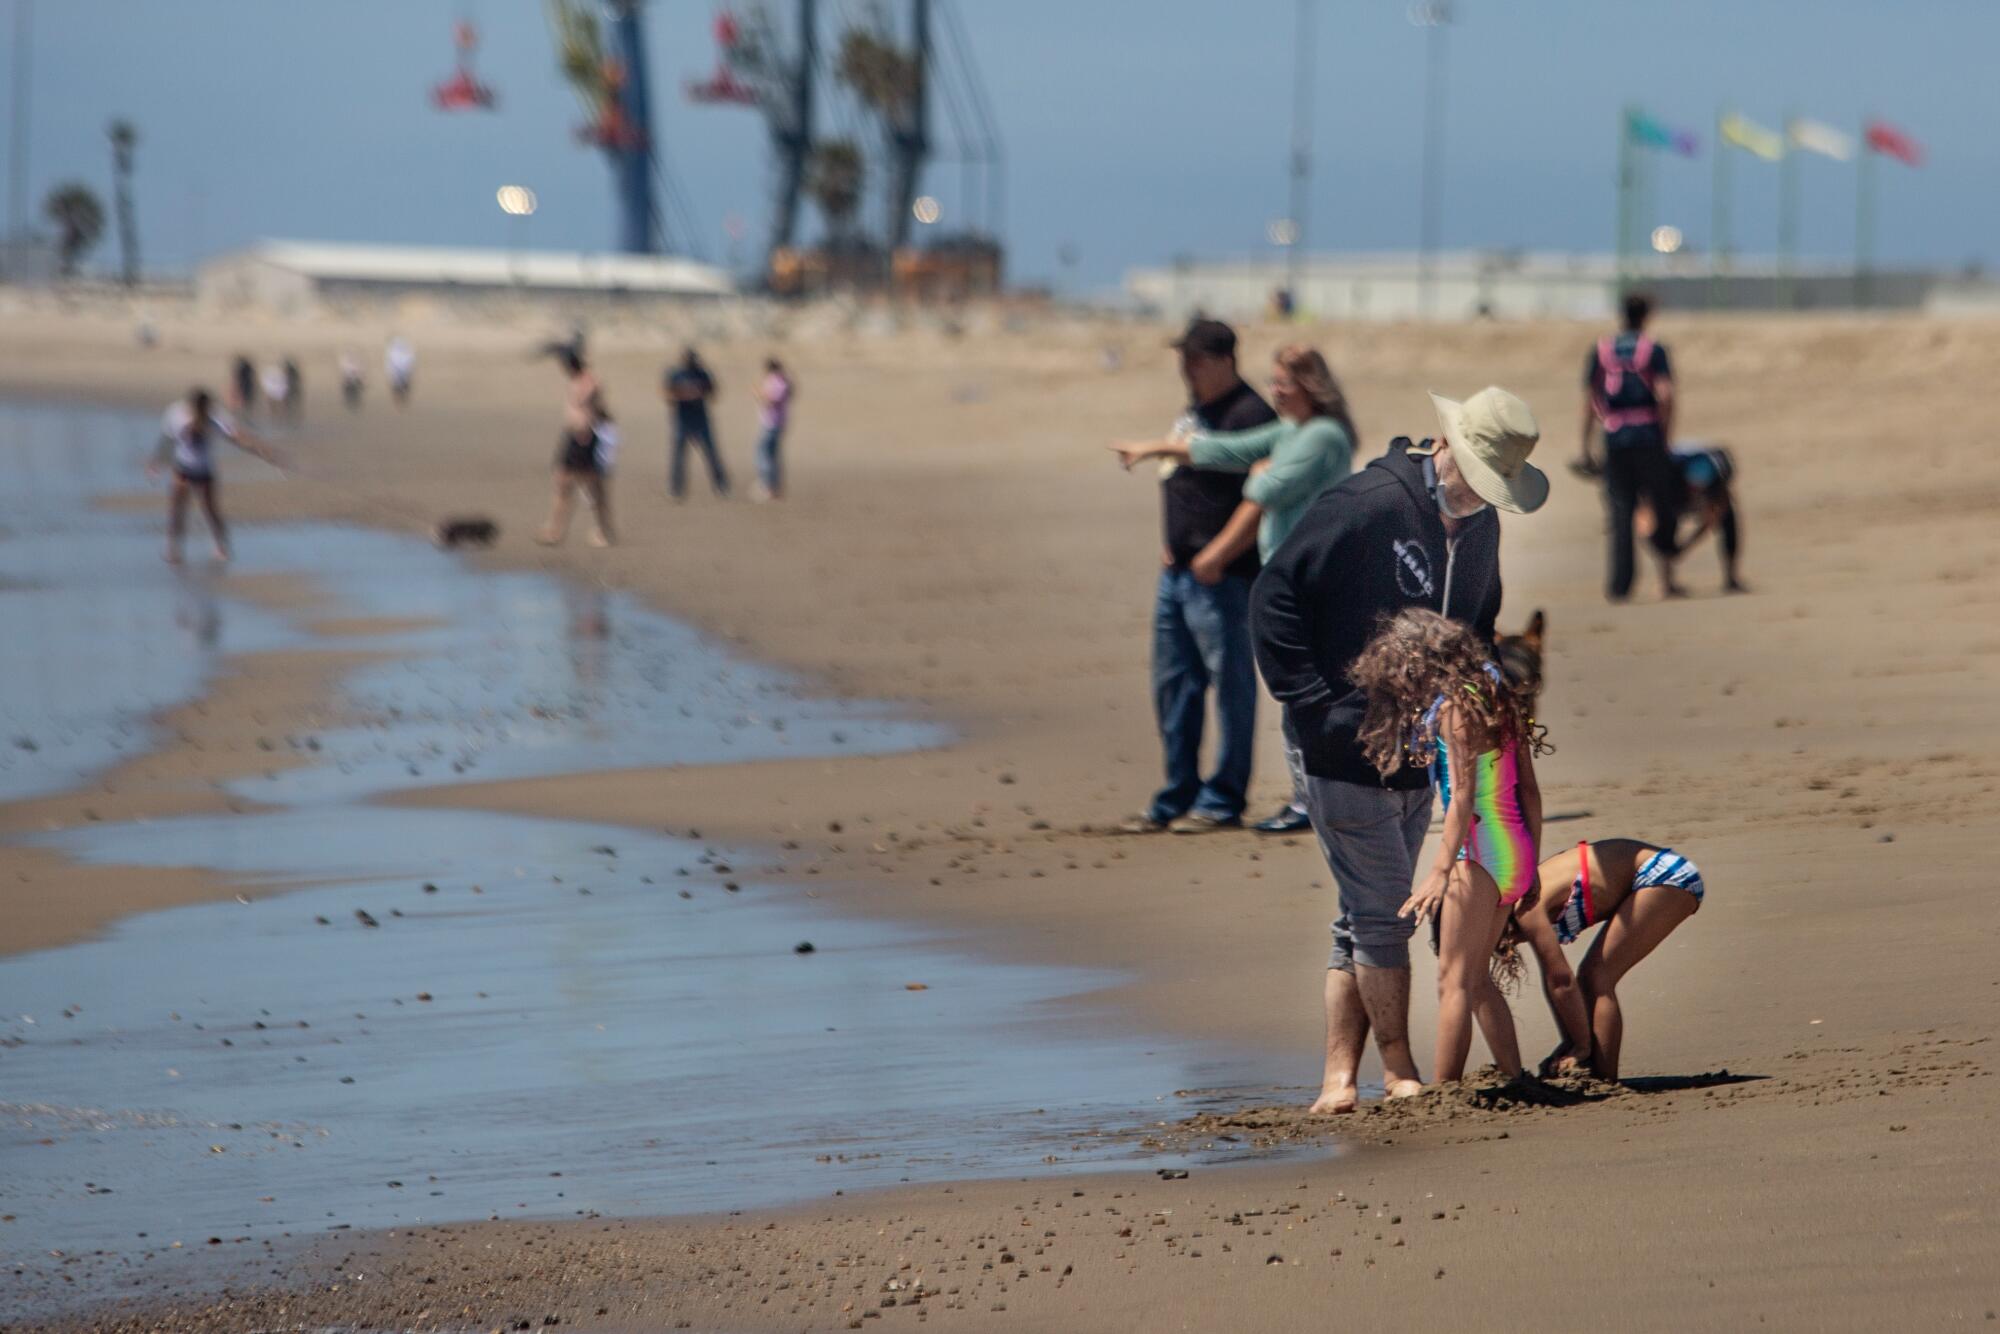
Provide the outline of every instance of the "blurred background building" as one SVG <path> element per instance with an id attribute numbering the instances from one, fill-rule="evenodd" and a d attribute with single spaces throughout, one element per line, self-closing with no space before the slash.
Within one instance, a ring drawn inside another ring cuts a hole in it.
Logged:
<path id="1" fill-rule="evenodd" d="M 1445 251 L 1427 260 L 1416 252 L 1312 255 L 1296 263 L 1284 257 L 1186 258 L 1163 267 L 1133 269 L 1125 276 L 1124 293 L 1131 303 L 1178 320 L 1197 312 L 1238 319 L 1272 314 L 1284 291 L 1297 314 L 1314 319 L 1364 320 L 1465 319 L 1606 319 L 1615 311 L 1622 288 L 1641 285 L 1664 310 L 1721 310 L 1842 309 L 1860 305 L 1854 267 L 1835 263 L 1781 265 L 1775 258 L 1735 257 L 1725 273 L 1712 273 L 1700 257 L 1620 262 L 1616 255 L 1510 251 Z M 1907 269 L 1869 273 L 1864 302 L 1869 309 L 1956 311 L 1969 309 L 2000 310 L 2000 287 L 1976 273 Z"/>

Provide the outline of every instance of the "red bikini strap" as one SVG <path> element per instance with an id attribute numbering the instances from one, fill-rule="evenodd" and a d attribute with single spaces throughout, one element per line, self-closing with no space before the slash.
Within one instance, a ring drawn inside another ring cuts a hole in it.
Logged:
<path id="1" fill-rule="evenodd" d="M 1580 869 L 1579 882 L 1586 924 L 1593 922 L 1596 918 L 1591 890 L 1589 864 L 1589 845 L 1587 841 L 1580 841 L 1578 846 Z"/>

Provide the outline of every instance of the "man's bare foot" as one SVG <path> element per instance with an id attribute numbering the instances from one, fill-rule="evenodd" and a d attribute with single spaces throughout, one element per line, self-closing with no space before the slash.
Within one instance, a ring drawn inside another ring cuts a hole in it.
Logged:
<path id="1" fill-rule="evenodd" d="M 164 562 L 171 565 L 179 565 L 183 563 L 183 555 L 178 547 L 168 547 L 163 554 Z"/>
<path id="2" fill-rule="evenodd" d="M 1349 1114 L 1356 1110 L 1357 1091 L 1351 1084 L 1343 1087 L 1323 1090 L 1320 1096 L 1309 1109 L 1309 1115 L 1326 1115 Z"/>
<path id="3" fill-rule="evenodd" d="M 562 538 L 551 535 L 546 529 L 537 533 L 534 538 L 535 542 L 539 545 L 549 547 L 560 545 Z"/>
<path id="4" fill-rule="evenodd" d="M 1392 1080 L 1385 1085 L 1385 1100 L 1392 1101 L 1416 1096 L 1422 1093 L 1424 1087 L 1420 1080 Z"/>
<path id="5" fill-rule="evenodd" d="M 228 564 L 232 558 L 228 548 L 220 544 L 212 546 L 212 556 L 214 561 L 219 564 Z"/>
<path id="6" fill-rule="evenodd" d="M 593 548 L 608 548 L 614 546 L 614 540 L 602 532 L 597 532 L 592 534 L 588 540 L 588 545 Z"/>

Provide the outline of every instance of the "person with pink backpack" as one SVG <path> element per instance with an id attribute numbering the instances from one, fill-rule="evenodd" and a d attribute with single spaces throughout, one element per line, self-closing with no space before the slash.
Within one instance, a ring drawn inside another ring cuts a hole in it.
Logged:
<path id="1" fill-rule="evenodd" d="M 1628 599 L 1634 579 L 1635 515 L 1642 497 L 1655 517 L 1649 538 L 1658 560 L 1663 598 L 1685 596 L 1674 578 L 1677 523 L 1685 490 L 1670 451 L 1675 400 L 1668 350 L 1644 331 L 1652 307 L 1647 297 L 1632 293 L 1623 301 L 1624 329 L 1617 335 L 1604 337 L 1593 347 L 1585 368 L 1579 473 L 1602 477 L 1609 516 L 1609 566 L 1606 595 L 1614 603 Z M 1592 447 L 1599 430 L 1604 438 L 1601 460 Z"/>

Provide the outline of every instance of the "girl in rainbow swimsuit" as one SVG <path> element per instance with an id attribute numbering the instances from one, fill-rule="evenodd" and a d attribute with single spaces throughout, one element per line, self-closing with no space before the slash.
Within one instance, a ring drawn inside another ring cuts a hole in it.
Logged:
<path id="1" fill-rule="evenodd" d="M 1623 1024 L 1616 983 L 1699 909 L 1706 893 L 1702 875 L 1692 861 L 1661 844 L 1623 838 L 1579 843 L 1556 854 L 1538 867 L 1539 901 L 1521 905 L 1496 947 L 1496 972 L 1518 975 L 1517 945 L 1524 939 L 1537 959 L 1545 995 L 1564 1040 L 1540 1065 L 1544 1075 L 1587 1065 L 1600 1079 L 1617 1080 Z M 1562 949 L 1598 923 L 1605 924 L 1573 974 Z"/>
<path id="2" fill-rule="evenodd" d="M 1406 764 L 1427 764 L 1444 813 L 1439 859 L 1403 905 L 1401 915 L 1437 921 L 1439 1007 L 1435 1078 L 1446 1082 L 1463 1077 L 1475 1018 L 1496 1064 L 1509 1077 L 1520 1074 L 1521 1064 L 1512 1016 L 1493 971 L 1495 950 L 1512 914 L 1537 895 L 1536 859 L 1543 817 L 1533 755 L 1546 748 L 1531 714 L 1531 697 L 1507 681 L 1489 659 L 1489 650 L 1468 627 L 1426 609 L 1408 609 L 1388 622 L 1357 660 L 1350 677 L 1368 696 L 1360 737 L 1366 755 L 1385 776 Z"/>

